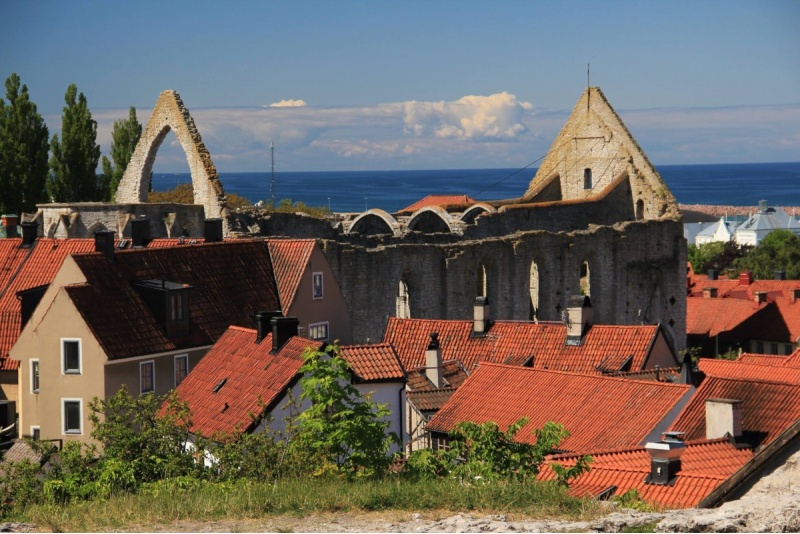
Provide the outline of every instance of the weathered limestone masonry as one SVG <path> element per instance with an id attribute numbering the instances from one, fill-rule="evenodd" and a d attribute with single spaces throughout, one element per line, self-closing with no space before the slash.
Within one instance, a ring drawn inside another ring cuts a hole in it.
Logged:
<path id="1" fill-rule="evenodd" d="M 159 147 L 170 130 L 174 132 L 186 155 L 192 178 L 194 203 L 204 207 L 206 218 L 226 218 L 228 214 L 224 191 L 214 164 L 206 148 L 190 114 L 176 91 L 168 90 L 161 93 L 148 123 L 143 132 L 117 190 L 116 202 L 121 204 L 146 202 L 151 170 Z"/>

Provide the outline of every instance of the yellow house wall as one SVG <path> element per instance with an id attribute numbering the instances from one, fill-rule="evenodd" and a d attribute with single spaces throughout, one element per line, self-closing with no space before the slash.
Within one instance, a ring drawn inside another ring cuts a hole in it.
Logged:
<path id="1" fill-rule="evenodd" d="M 0 371 L 0 400 L 9 400 L 18 402 L 18 371 Z"/>
<path id="2" fill-rule="evenodd" d="M 304 337 L 309 337 L 308 328 L 310 324 L 325 322 L 329 322 L 329 342 L 337 339 L 344 345 L 352 343 L 352 331 L 347 304 L 327 260 L 319 247 L 315 246 L 304 271 L 294 300 L 287 314 L 301 319 L 300 327 L 304 329 L 301 333 Z M 323 299 L 313 299 L 313 275 L 316 271 L 323 273 Z"/>

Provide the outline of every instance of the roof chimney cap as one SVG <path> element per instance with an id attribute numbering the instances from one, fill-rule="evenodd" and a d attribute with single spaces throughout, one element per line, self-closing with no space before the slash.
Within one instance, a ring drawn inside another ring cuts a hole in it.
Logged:
<path id="1" fill-rule="evenodd" d="M 758 206 L 760 212 L 766 212 L 767 208 L 768 208 L 768 204 L 767 200 L 760 200 Z"/>
<path id="2" fill-rule="evenodd" d="M 436 350 L 440 348 L 438 337 L 439 334 L 436 332 L 432 332 L 430 335 L 430 340 L 426 350 Z"/>
<path id="3" fill-rule="evenodd" d="M 19 225 L 22 227 L 22 246 L 27 247 L 32 246 L 38 236 L 38 222 L 34 221 L 30 222 L 24 222 Z"/>
<path id="4" fill-rule="evenodd" d="M 571 295 L 568 300 L 567 307 L 570 308 L 577 308 L 575 307 L 584 308 L 592 308 L 590 296 L 586 295 Z"/>

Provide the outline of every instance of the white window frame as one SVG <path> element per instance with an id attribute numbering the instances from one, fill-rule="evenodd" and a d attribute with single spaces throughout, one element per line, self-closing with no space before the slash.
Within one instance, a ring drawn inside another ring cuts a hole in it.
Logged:
<path id="1" fill-rule="evenodd" d="M 29 364 L 30 376 L 30 392 L 33 394 L 38 394 L 41 386 L 40 381 L 41 377 L 40 372 L 40 366 L 39 359 L 31 359 Z M 35 382 L 34 378 L 36 378 L 36 382 L 38 382 L 37 387 L 35 387 Z M 34 373 L 34 363 L 37 370 Z"/>
<path id="2" fill-rule="evenodd" d="M 35 436 L 35 430 L 39 430 L 39 440 L 41 437 L 41 429 L 39 425 L 34 425 L 30 426 L 30 435 L 32 439 L 36 439 Z"/>
<path id="3" fill-rule="evenodd" d="M 312 299 L 324 299 L 324 278 L 322 272 L 312 272 Z M 319 293 L 317 293 L 317 284 L 314 282 L 319 278 Z"/>
<path id="4" fill-rule="evenodd" d="M 61 398 L 61 419 L 62 435 L 83 435 L 83 398 Z M 69 402 L 78 402 L 79 418 L 79 428 L 77 431 L 73 430 L 68 431 L 66 427 L 66 404 Z"/>
<path id="5" fill-rule="evenodd" d="M 82 340 L 79 338 L 60 338 L 61 362 L 61 375 L 78 375 L 82 374 Z M 77 342 L 78 346 L 78 367 L 77 371 L 73 370 L 67 370 L 67 367 L 65 347 L 65 342 Z"/>
<path id="6" fill-rule="evenodd" d="M 314 323 L 308 325 L 308 334 L 309 338 L 315 341 L 326 341 L 330 339 L 330 330 L 329 321 L 322 322 Z M 326 336 L 324 337 L 315 338 L 312 333 L 312 332 L 315 327 L 320 327 L 324 325 L 325 328 Z"/>
<path id="7" fill-rule="evenodd" d="M 174 387 L 178 387 L 179 383 L 177 380 L 178 363 L 178 359 L 185 360 L 186 364 L 186 375 L 183 377 L 184 381 L 187 375 L 188 377 L 189 369 L 189 357 L 188 353 L 186 354 L 175 355 L 174 358 L 173 373 Z"/>
<path id="8" fill-rule="evenodd" d="M 148 360 L 146 361 L 140 362 L 139 366 L 140 374 L 140 394 L 155 392 L 155 360 Z M 148 364 L 152 366 L 152 372 L 151 376 L 152 388 L 147 390 L 144 389 L 143 380 L 144 379 L 143 368 L 148 365 Z"/>

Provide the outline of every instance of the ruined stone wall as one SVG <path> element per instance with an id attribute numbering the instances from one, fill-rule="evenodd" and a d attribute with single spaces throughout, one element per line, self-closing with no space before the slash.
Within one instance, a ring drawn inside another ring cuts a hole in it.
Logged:
<path id="1" fill-rule="evenodd" d="M 530 275 L 532 262 L 537 263 L 539 275 L 539 320 L 560 320 L 569 296 L 579 293 L 580 267 L 587 260 L 590 267 L 590 288 L 595 322 L 606 324 L 662 323 L 673 336 L 677 350 L 685 346 L 685 276 L 686 252 L 682 224 L 671 221 L 640 221 L 571 232 L 533 231 L 486 239 L 440 244 L 426 243 L 400 244 L 372 247 L 332 240 L 323 241 L 323 249 L 349 305 L 356 343 L 382 339 L 387 317 L 395 314 L 398 283 L 402 279 L 408 286 L 411 318 L 470 319 L 477 290 L 477 278 L 481 264 L 486 268 L 491 319 L 530 320 Z"/>
<path id="2" fill-rule="evenodd" d="M 117 190 L 116 202 L 121 204 L 146 202 L 152 168 L 158 149 L 169 131 L 173 131 L 186 154 L 191 175 L 194 195 L 194 203 L 205 206 L 205 218 L 214 218 L 225 217 L 228 212 L 225 201 L 225 195 L 216 169 L 189 112 L 176 91 L 168 90 L 161 93 L 148 123 L 142 134 Z"/>
<path id="3" fill-rule="evenodd" d="M 131 237 L 131 220 L 145 218 L 150 221 L 150 238 L 178 237 L 182 235 L 189 237 L 204 237 L 204 218 L 203 207 L 198 205 L 170 204 L 117 204 L 95 203 L 75 203 L 73 204 L 50 204 L 38 205 L 38 214 L 27 219 L 39 223 L 39 236 L 54 238 L 85 237 L 92 237 L 96 231 L 114 231 L 117 238 Z"/>

